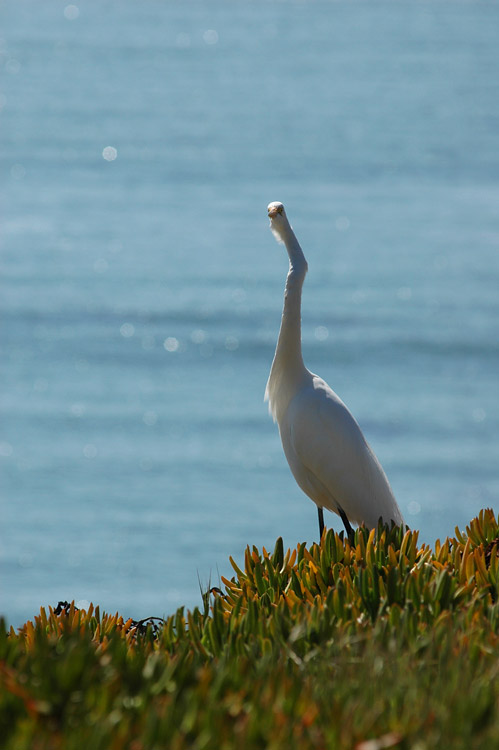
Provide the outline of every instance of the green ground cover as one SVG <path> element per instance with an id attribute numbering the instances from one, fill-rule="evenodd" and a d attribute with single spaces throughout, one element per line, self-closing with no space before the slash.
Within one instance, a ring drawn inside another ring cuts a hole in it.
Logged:
<path id="1" fill-rule="evenodd" d="M 16 631 L 0 626 L 0 746 L 6 750 L 96 750 L 217 749 L 351 748 L 357 750 L 459 748 L 492 750 L 499 747 L 499 518 L 486 509 L 463 531 L 433 547 L 418 544 L 418 532 L 383 527 L 375 534 L 359 528 L 353 543 L 329 530 L 319 543 L 285 551 L 279 538 L 273 552 L 247 548 L 243 570 L 233 562 L 234 578 L 221 580 L 224 589 L 205 594 L 203 606 L 186 612 L 182 609 L 159 626 L 142 626 L 118 615 L 106 615 L 91 606 L 87 612 L 68 605 L 58 614 L 50 608 Z"/>

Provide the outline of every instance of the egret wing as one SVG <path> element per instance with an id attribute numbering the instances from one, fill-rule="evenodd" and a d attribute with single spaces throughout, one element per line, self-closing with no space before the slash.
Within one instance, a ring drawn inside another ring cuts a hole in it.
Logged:
<path id="1" fill-rule="evenodd" d="M 300 393 L 290 406 L 290 436 L 293 451 L 305 474 L 309 487 L 306 491 L 317 503 L 335 511 L 340 506 L 351 521 L 359 523 L 366 520 L 373 491 L 373 470 L 381 469 L 352 414 L 341 400 L 322 379 L 315 377 L 311 386 Z"/>

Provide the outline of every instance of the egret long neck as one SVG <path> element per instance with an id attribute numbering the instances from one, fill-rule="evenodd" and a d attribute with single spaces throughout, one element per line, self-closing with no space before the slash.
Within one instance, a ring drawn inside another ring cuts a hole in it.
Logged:
<path id="1" fill-rule="evenodd" d="M 287 276 L 284 297 L 284 304 L 280 329 L 275 353 L 266 389 L 265 397 L 269 402 L 269 409 L 274 419 L 280 424 L 281 419 L 286 412 L 288 406 L 307 373 L 302 357 L 301 344 L 301 304 L 302 288 L 307 269 L 307 264 L 300 246 L 287 220 L 286 226 L 277 233 L 277 239 L 284 242 L 289 256 L 289 271 Z"/>
<path id="2" fill-rule="evenodd" d="M 304 368 L 301 347 L 301 303 L 303 283 L 307 272 L 307 263 L 302 250 L 290 226 L 283 239 L 289 256 L 289 270 L 286 281 L 284 297 L 284 304 L 280 330 L 276 350 L 275 359 L 283 360 L 287 369 L 291 371 L 295 369 L 300 370 Z"/>

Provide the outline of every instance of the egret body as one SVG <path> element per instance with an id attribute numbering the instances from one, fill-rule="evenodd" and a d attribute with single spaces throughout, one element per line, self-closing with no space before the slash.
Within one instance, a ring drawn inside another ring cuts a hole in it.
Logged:
<path id="1" fill-rule="evenodd" d="M 322 378 L 310 372 L 304 365 L 301 346 L 301 306 L 302 288 L 308 266 L 302 250 L 288 220 L 282 202 L 272 202 L 268 207 L 271 229 L 277 240 L 285 245 L 289 258 L 289 270 L 286 281 L 282 319 L 275 353 L 265 393 L 270 412 L 278 426 L 285 455 L 296 482 L 318 507 L 320 534 L 324 529 L 323 507 L 341 516 L 348 534 L 353 534 L 350 523 L 363 524 L 370 528 L 376 527 L 380 518 L 385 522 L 403 523 L 403 518 L 383 469 L 348 408 Z"/>

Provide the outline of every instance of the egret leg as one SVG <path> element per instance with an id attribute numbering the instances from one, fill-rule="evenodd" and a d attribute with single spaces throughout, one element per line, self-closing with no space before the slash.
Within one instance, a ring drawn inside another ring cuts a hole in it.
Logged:
<path id="1" fill-rule="evenodd" d="M 350 543 L 353 543 L 354 539 L 354 531 L 343 509 L 338 505 L 338 512 L 342 520 L 349 539 Z"/>
<path id="2" fill-rule="evenodd" d="M 323 508 L 318 506 L 319 531 L 320 533 L 320 538 L 322 538 L 322 536 L 324 528 L 324 519 Z"/>

